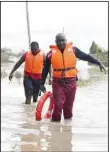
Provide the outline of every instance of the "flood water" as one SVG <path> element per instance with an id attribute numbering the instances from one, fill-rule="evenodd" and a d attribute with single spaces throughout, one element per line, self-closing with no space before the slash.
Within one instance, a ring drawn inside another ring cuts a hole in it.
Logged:
<path id="1" fill-rule="evenodd" d="M 90 85 L 86 87 L 77 88 L 76 98 L 74 103 L 73 112 L 74 116 L 72 121 L 66 121 L 62 119 L 60 123 L 54 123 L 49 120 L 35 121 L 35 111 L 36 103 L 32 103 L 31 105 L 25 105 L 24 102 L 25 98 L 24 97 L 24 92 L 23 88 L 22 83 L 20 84 L 13 80 L 12 80 L 11 84 L 7 79 L 2 79 L 1 82 L 1 151 L 19 152 L 38 151 L 74 151 L 72 152 L 79 151 L 102 151 L 106 152 L 108 149 L 108 83 L 107 79 L 97 81 Z M 51 86 L 47 86 L 48 90 L 51 90 Z"/>

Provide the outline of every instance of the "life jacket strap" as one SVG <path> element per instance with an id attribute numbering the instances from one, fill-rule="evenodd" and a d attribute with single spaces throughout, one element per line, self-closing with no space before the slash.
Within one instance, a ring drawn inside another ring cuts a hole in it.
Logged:
<path id="1" fill-rule="evenodd" d="M 74 67 L 70 67 L 66 68 L 58 69 L 53 69 L 55 73 L 57 71 L 63 71 L 61 72 L 68 71 L 76 68 Z"/>

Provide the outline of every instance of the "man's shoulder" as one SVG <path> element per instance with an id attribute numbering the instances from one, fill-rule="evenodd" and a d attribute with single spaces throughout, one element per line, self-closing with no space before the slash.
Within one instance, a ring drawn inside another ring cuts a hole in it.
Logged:
<path id="1" fill-rule="evenodd" d="M 26 51 L 26 53 L 25 51 L 23 55 L 24 57 L 25 59 L 26 57 L 29 52 L 30 51 Z"/>
<path id="2" fill-rule="evenodd" d="M 72 47 L 74 54 L 77 50 L 76 46 L 72 46 Z"/>
<path id="3" fill-rule="evenodd" d="M 77 47 L 75 46 L 73 46 L 73 50 L 77 50 Z"/>
<path id="4" fill-rule="evenodd" d="M 79 52 L 81 50 L 75 46 L 73 46 L 73 51 L 75 52 Z"/>

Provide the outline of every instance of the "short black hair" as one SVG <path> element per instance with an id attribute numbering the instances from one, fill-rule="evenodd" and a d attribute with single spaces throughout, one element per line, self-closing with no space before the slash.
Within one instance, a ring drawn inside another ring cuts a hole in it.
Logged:
<path id="1" fill-rule="evenodd" d="M 55 37 L 55 39 L 58 39 L 60 37 L 64 37 L 66 40 L 66 37 L 64 33 L 58 33 Z"/>
<path id="2" fill-rule="evenodd" d="M 35 41 L 34 41 L 32 42 L 31 43 L 31 47 L 34 46 L 36 46 L 36 44 L 39 48 L 39 43 Z"/>

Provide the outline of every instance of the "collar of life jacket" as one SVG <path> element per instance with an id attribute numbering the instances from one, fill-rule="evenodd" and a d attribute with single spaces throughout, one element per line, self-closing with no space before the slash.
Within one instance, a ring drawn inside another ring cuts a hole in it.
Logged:
<path id="1" fill-rule="evenodd" d="M 49 45 L 50 49 L 58 49 L 57 45 L 50 45 L 50 47 Z M 73 45 L 73 42 L 69 42 L 67 43 L 65 48 L 69 47 Z"/>

